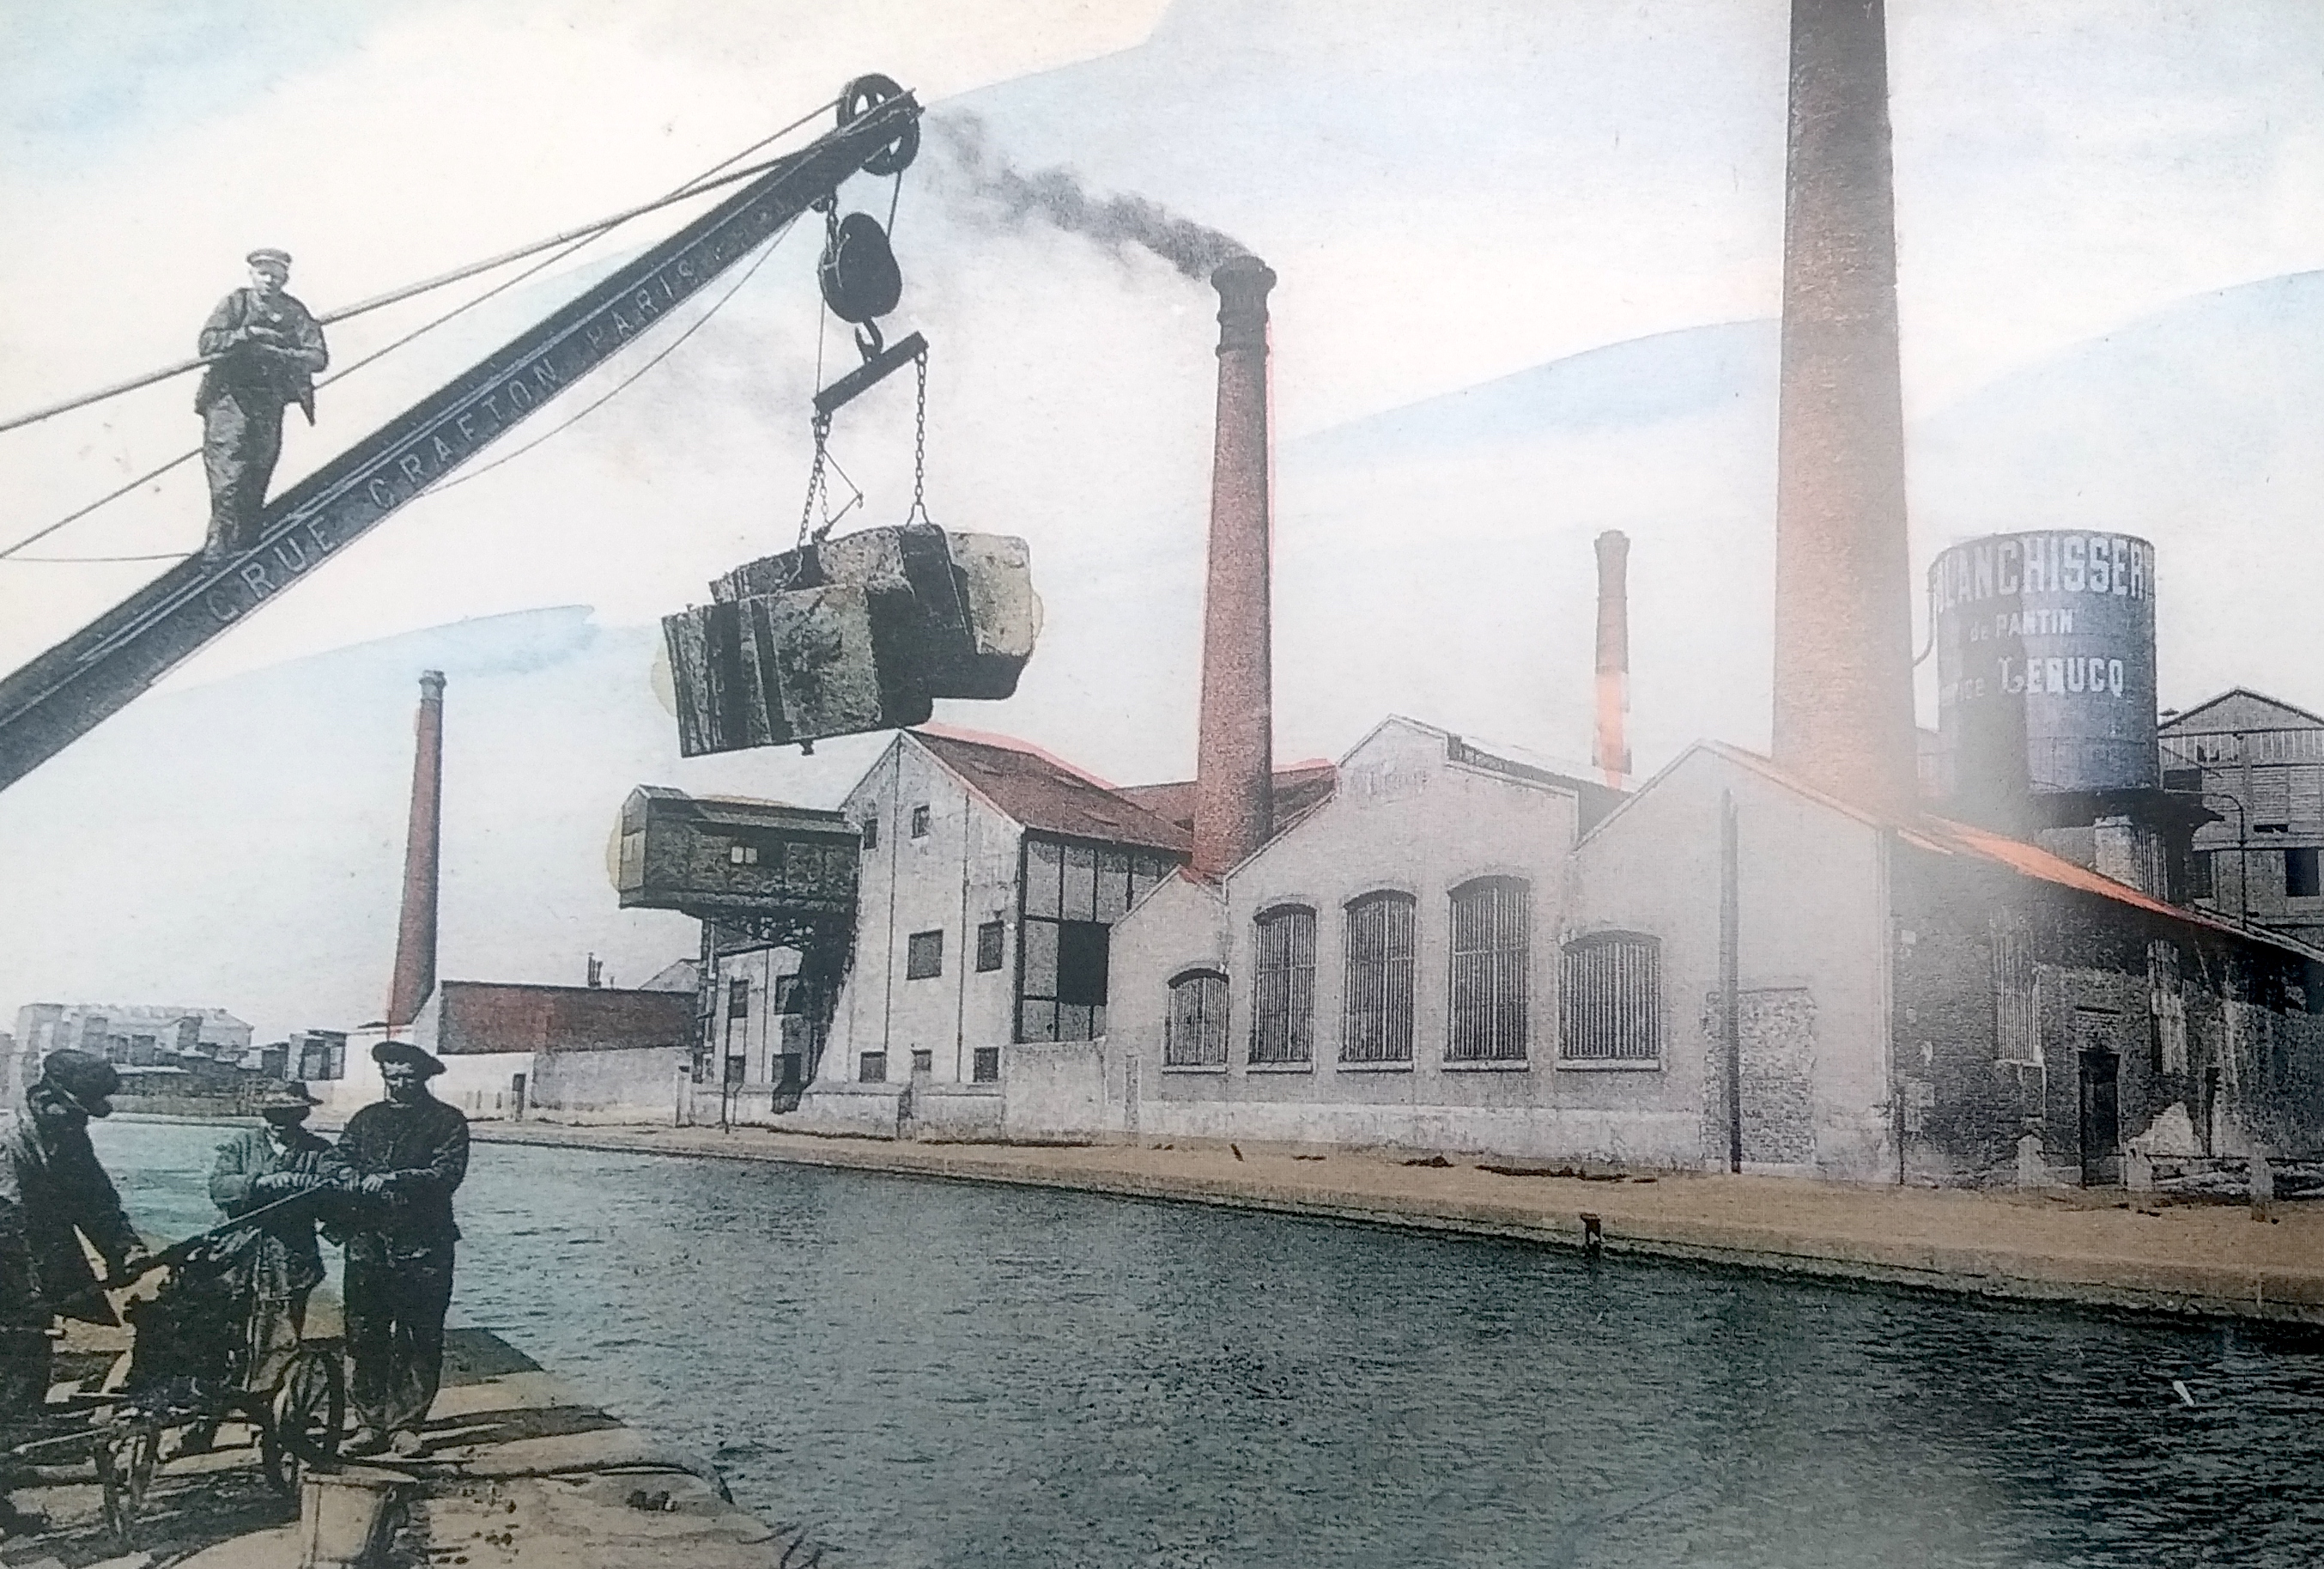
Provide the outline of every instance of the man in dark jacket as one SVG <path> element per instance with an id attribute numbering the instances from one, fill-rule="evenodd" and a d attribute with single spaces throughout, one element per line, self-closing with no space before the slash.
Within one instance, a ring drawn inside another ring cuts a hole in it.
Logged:
<path id="1" fill-rule="evenodd" d="M 388 1098 L 355 1112 L 337 1146 L 355 1179 L 357 1194 L 346 1242 L 345 1304 L 348 1347 L 354 1361 L 351 1395 L 359 1426 L 346 1451 L 361 1456 L 387 1450 L 407 1458 L 425 1452 L 420 1432 L 440 1384 L 444 1321 L 452 1289 L 456 1241 L 451 1196 L 465 1176 L 470 1138 L 463 1114 L 429 1095 L 426 1081 L 444 1069 L 432 1056 L 403 1041 L 384 1041 L 374 1048 Z"/>
<path id="2" fill-rule="evenodd" d="M 314 376 L 327 366 L 328 354 L 320 326 L 300 301 L 285 292 L 291 258 L 281 250 L 261 249 L 249 254 L 251 285 L 230 292 L 213 311 L 198 335 L 198 353 L 211 361 L 196 392 L 195 411 L 204 420 L 203 458 L 211 497 L 211 520 L 207 553 L 215 558 L 254 547 L 265 496 L 281 447 L 283 410 L 295 401 L 311 424 L 314 419 Z"/>
<path id="3" fill-rule="evenodd" d="M 51 1381 L 50 1323 L 60 1315 L 110 1325 L 121 1322 L 88 1266 L 79 1238 L 87 1237 L 117 1278 L 144 1261 L 145 1250 L 123 1212 L 115 1188 L 96 1157 L 86 1130 L 90 1118 L 108 1115 L 119 1076 L 106 1060 L 78 1050 L 51 1052 L 5 1136 L 0 1159 L 0 1443 L 22 1442 L 38 1424 Z M 0 1498 L 0 1537 L 12 1533 L 26 1519 Z"/>

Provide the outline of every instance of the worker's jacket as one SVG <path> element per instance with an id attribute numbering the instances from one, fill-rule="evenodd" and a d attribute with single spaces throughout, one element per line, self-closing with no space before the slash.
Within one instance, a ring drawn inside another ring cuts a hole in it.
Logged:
<path id="1" fill-rule="evenodd" d="M 82 1128 L 44 1138 L 32 1112 L 22 1112 L 0 1139 L 0 1315 L 19 1324 L 54 1314 L 106 1325 L 120 1323 L 89 1265 L 79 1238 L 84 1235 L 115 1272 L 140 1242 Z"/>
<path id="2" fill-rule="evenodd" d="M 214 361 L 207 368 L 196 392 L 195 411 L 204 413 L 220 398 L 232 393 L 249 406 L 254 398 L 273 411 L 296 401 L 311 425 L 314 419 L 314 376 L 328 365 L 328 354 L 321 327 L 299 300 L 281 292 L 267 300 L 247 287 L 230 291 L 214 310 L 199 333 L 198 353 Z M 274 337 L 254 337 L 253 328 L 270 328 Z"/>
<path id="3" fill-rule="evenodd" d="M 254 1225 L 230 1233 L 219 1251 L 236 1260 L 241 1290 L 247 1296 L 281 1301 L 309 1291 L 325 1278 L 317 1237 L 317 1218 L 335 1201 L 333 1193 L 318 1193 L 310 1199 L 277 1210 Z M 259 1177 L 285 1173 L 318 1178 L 337 1185 L 348 1176 L 346 1162 L 329 1143 L 302 1127 L 293 1129 L 287 1144 L 278 1143 L 269 1129 L 262 1127 L 241 1131 L 218 1148 L 209 1183 L 211 1200 L 229 1217 L 237 1217 L 290 1195 L 254 1192 Z"/>
<path id="4" fill-rule="evenodd" d="M 460 1235 L 453 1220 L 452 1195 L 465 1177 L 469 1153 L 469 1131 L 463 1113 L 429 1095 L 407 1107 L 386 1100 L 363 1107 L 350 1118 L 337 1149 L 356 1178 L 380 1174 L 389 1178 L 386 1193 L 358 1198 L 346 1223 L 348 1258 L 376 1262 L 449 1248 Z"/>

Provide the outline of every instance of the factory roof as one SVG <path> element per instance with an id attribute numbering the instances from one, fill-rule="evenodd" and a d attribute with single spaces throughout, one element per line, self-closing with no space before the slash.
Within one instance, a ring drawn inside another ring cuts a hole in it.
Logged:
<path id="1" fill-rule="evenodd" d="M 1066 836 L 1163 850 L 1183 855 L 1192 850 L 1190 831 L 1134 800 L 1124 792 L 1031 744 L 1004 737 L 930 726 L 909 733 L 932 756 L 1001 812 L 1028 829 Z"/>
<path id="2" fill-rule="evenodd" d="M 2289 703 L 2238 686 L 2163 719 L 2159 727 L 2167 734 L 2204 734 L 2251 730 L 2324 728 L 2324 717 Z"/>
<path id="3" fill-rule="evenodd" d="M 1337 780 L 1337 765 L 1328 760 L 1309 760 L 1274 771 L 1273 816 L 1279 826 L 1330 795 Z M 1121 788 L 1117 793 L 1191 833 L 1195 797 L 1195 780 L 1185 780 Z"/>
<path id="4" fill-rule="evenodd" d="M 2034 844 L 1986 829 L 1928 815 L 1904 816 L 1877 813 L 1833 797 L 1789 775 L 1765 756 L 1720 743 L 1700 742 L 1690 752 L 1706 752 L 1750 771 L 1801 796 L 1868 826 L 1895 832 L 1900 841 L 1933 854 L 1969 856 L 1999 865 L 2019 875 L 2094 896 L 2221 935 L 2272 946 L 2304 958 L 2324 960 L 2324 954 L 2284 935 L 2227 920 L 2208 911 L 2171 904 Z M 1683 755 L 1655 776 L 1657 780 L 1677 767 Z M 1638 794 L 1653 789 L 1652 780 Z"/>

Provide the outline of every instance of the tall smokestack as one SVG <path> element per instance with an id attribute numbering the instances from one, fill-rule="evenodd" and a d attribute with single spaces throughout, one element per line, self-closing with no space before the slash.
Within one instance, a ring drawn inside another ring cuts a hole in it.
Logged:
<path id="1" fill-rule="evenodd" d="M 1608 786 L 1619 786 L 1632 771 L 1626 733 L 1628 661 L 1627 561 L 1629 541 L 1620 531 L 1606 531 L 1594 540 L 1599 571 L 1596 636 L 1596 725 L 1592 761 Z"/>
<path id="2" fill-rule="evenodd" d="M 1215 878 L 1262 845 L 1272 829 L 1270 527 L 1267 297 L 1277 277 L 1258 257 L 1229 259 L 1211 274 L 1221 300 L 1218 387 L 1194 832 L 1194 871 Z"/>
<path id="3" fill-rule="evenodd" d="M 415 721 L 415 752 L 403 891 L 394 970 L 386 1022 L 392 1031 L 410 1026 L 435 987 L 440 844 L 440 807 L 442 763 L 442 697 L 447 679 L 440 671 L 429 670 L 420 676 L 420 697 Z"/>
<path id="4" fill-rule="evenodd" d="M 1775 761 L 1804 781 L 1865 807 L 1912 810 L 1916 794 L 1908 571 L 1889 128 L 1883 0 L 1793 0 L 1779 440 L 1773 737 Z"/>

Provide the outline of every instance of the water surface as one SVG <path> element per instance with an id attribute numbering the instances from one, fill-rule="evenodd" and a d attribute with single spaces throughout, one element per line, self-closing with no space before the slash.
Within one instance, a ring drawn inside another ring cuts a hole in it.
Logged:
<path id="1" fill-rule="evenodd" d="M 774 1519 L 814 1521 L 839 1564 L 1067 1566 L 1427 1565 L 1762 1566 L 2310 1565 L 2324 1561 L 2324 1367 L 2315 1342 L 1816 1285 L 1626 1260 L 1594 1267 L 1563 1251 L 1092 1195 L 737 1162 L 480 1144 L 458 1206 L 464 1232 L 455 1318 L 488 1326 L 658 1438 L 715 1458 L 741 1501 Z M 218 1130 L 120 1122 L 97 1131 L 138 1222 L 173 1235 L 209 1221 L 200 1179 Z"/>

